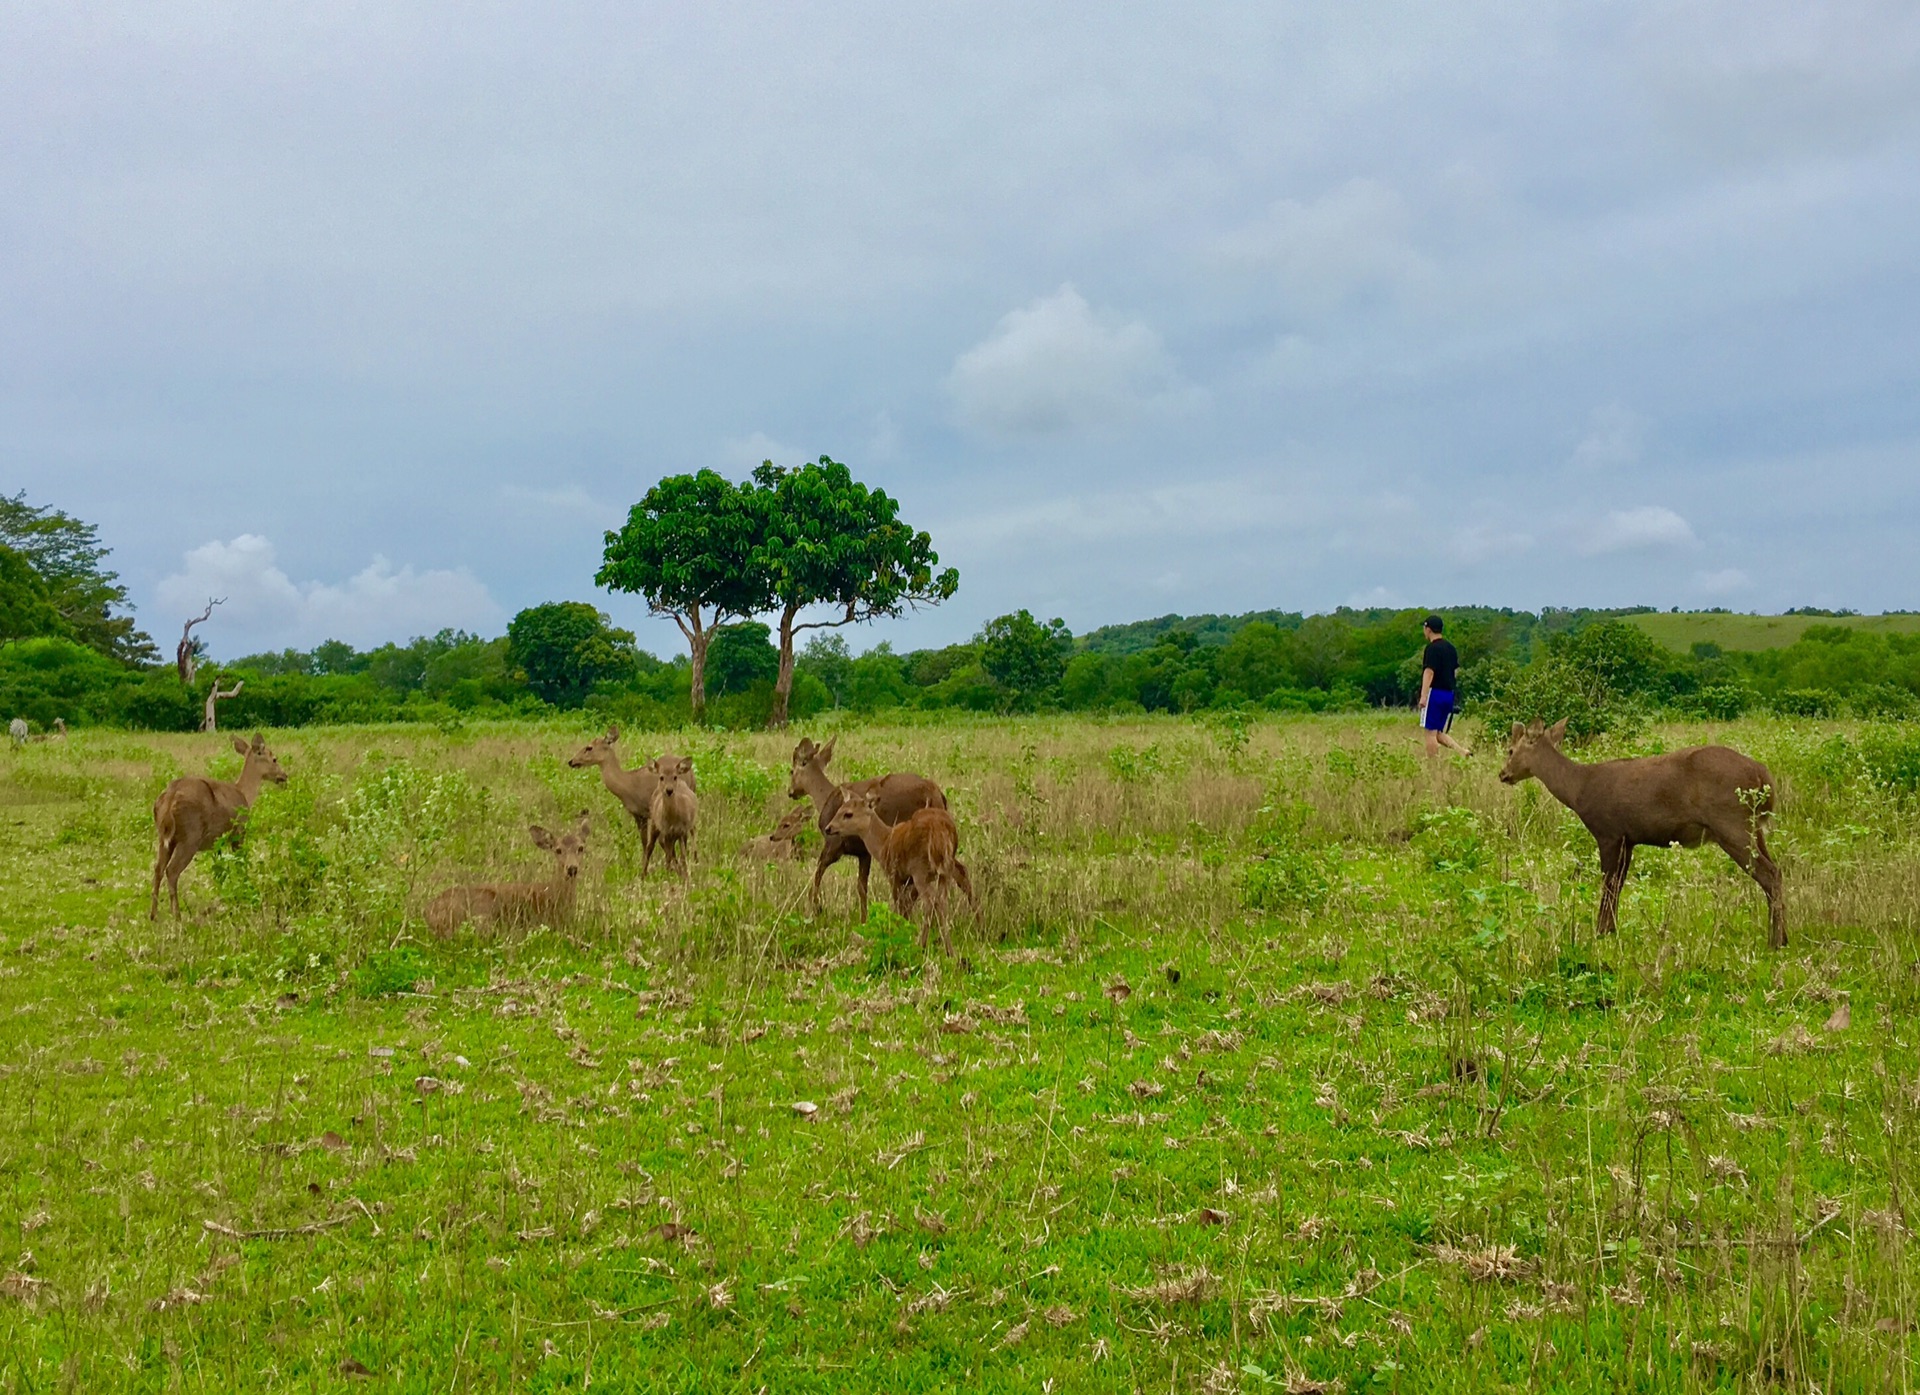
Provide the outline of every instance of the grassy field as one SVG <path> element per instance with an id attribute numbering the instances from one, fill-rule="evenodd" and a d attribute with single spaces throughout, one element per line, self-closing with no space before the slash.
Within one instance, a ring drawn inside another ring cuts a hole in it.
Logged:
<path id="1" fill-rule="evenodd" d="M 850 862 L 831 871 L 826 914 L 804 916 L 805 867 L 743 868 L 730 853 L 784 809 L 788 740 L 688 733 L 668 743 L 698 760 L 703 831 L 692 881 L 639 880 L 634 833 L 594 775 L 562 764 L 587 733 L 569 728 L 341 729 L 271 734 L 291 784 L 264 793 L 246 848 L 195 862 L 182 927 L 146 920 L 152 797 L 177 772 L 238 767 L 224 739 L 83 732 L 0 763 L 0 1227 L 0 1390 L 456 1390 L 925 1391 L 1911 1390 L 1920 1284 L 1910 1226 L 1920 1072 L 1915 941 L 1920 825 L 1913 802 L 1863 780 L 1845 726 L 1746 722 L 1712 732 L 1773 765 L 1792 945 L 1768 952 L 1760 893 L 1717 852 L 1642 851 L 1612 940 L 1589 940 L 1598 879 L 1591 839 L 1539 786 L 1502 787 L 1497 753 L 1430 767 L 1405 720 L 1346 717 L 1257 724 L 1046 719 L 842 730 L 841 778 L 913 767 L 949 789 L 983 905 L 945 963 L 884 912 L 855 933 Z M 435 942 L 416 916 L 451 879 L 541 872 L 525 826 L 593 810 L 588 886 L 571 923 Z M 1698 740 L 1702 731 L 1659 728 L 1641 749 Z"/>
<path id="2" fill-rule="evenodd" d="M 1835 626 L 1872 632 L 1909 635 L 1920 634 L 1920 614 L 1835 617 L 1795 615 L 1766 615 L 1650 612 L 1623 617 L 1668 648 L 1688 654 L 1695 643 L 1710 642 L 1729 652 L 1749 652 L 1786 647 L 1795 643 L 1810 626 Z"/>

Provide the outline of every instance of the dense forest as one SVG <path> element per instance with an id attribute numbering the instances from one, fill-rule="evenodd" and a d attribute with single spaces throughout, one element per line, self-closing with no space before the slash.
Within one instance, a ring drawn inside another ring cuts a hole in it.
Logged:
<path id="1" fill-rule="evenodd" d="M 0 714 L 47 728 L 53 721 L 189 731 L 202 723 L 209 684 L 240 689 L 218 707 L 220 722 L 239 727 L 387 721 L 441 722 L 579 708 L 632 726 L 673 727 L 691 719 L 689 657 L 656 658 L 590 602 L 556 602 L 524 609 L 497 638 L 451 630 L 363 651 L 341 642 L 214 662 L 196 640 L 190 665 L 165 664 L 135 623 L 94 529 L 62 513 L 0 496 Z M 901 652 L 884 643 L 856 654 L 839 630 L 818 631 L 796 653 L 789 708 L 797 720 L 835 709 L 857 713 L 968 711 L 1189 712 L 1238 709 L 1304 713 L 1408 705 L 1418 691 L 1421 610 L 1340 609 L 1323 615 L 1269 609 L 1240 615 L 1165 616 L 1073 635 L 1059 620 L 1041 622 L 1024 610 L 996 618 L 966 643 Z M 1791 646 L 1727 653 L 1709 643 L 1674 653 L 1630 621 L 1640 610 L 1441 608 L 1462 657 L 1461 685 L 1469 712 L 1485 717 L 1571 716 L 1579 733 L 1663 712 L 1728 719 L 1750 711 L 1901 718 L 1920 716 L 1920 635 L 1861 631 L 1842 622 L 1810 624 Z M 706 721 L 734 728 L 765 724 L 773 710 L 781 654 L 770 626 L 750 619 L 716 629 L 705 655 Z"/>

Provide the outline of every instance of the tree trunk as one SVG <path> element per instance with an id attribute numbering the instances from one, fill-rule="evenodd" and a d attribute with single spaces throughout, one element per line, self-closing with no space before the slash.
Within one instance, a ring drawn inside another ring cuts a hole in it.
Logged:
<path id="1" fill-rule="evenodd" d="M 244 680 L 237 681 L 231 689 L 222 691 L 219 686 L 219 681 L 216 674 L 205 702 L 202 731 L 210 733 L 217 731 L 217 719 L 216 706 L 218 702 L 238 695 L 244 686 Z"/>
<path id="2" fill-rule="evenodd" d="M 794 674 L 795 657 L 794 646 L 794 624 L 799 607 L 790 605 L 782 609 L 779 626 L 779 661 L 769 722 L 769 729 L 782 729 L 788 724 L 790 697 Z"/>
<path id="3" fill-rule="evenodd" d="M 696 627 L 688 633 L 691 661 L 690 699 L 692 720 L 696 725 L 703 724 L 706 701 L 706 665 L 708 649 L 714 631 Z"/>

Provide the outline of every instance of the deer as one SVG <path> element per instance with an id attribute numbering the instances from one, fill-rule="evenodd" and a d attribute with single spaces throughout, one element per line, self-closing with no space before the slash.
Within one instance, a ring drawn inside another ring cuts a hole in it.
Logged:
<path id="1" fill-rule="evenodd" d="M 593 739 L 566 761 L 571 768 L 599 767 L 604 787 L 618 799 L 636 824 L 643 848 L 642 879 L 646 876 L 656 839 L 650 823 L 651 807 L 661 772 L 668 764 L 685 763 L 688 789 L 695 789 L 690 760 L 666 753 L 634 769 L 623 769 L 614 747 L 619 738 L 618 728 L 611 724 L 603 735 Z"/>
<path id="2" fill-rule="evenodd" d="M 952 946 L 946 911 L 948 890 L 957 884 L 973 900 L 971 884 L 957 858 L 957 827 L 945 807 L 924 806 L 892 826 L 880 819 L 876 795 L 848 790 L 827 825 L 831 835 L 860 840 L 869 858 L 878 861 L 889 879 L 895 912 L 908 917 L 918 901 L 926 902 L 919 941 L 923 951 L 928 945 L 928 920 L 938 920 L 944 953 L 952 954 Z"/>
<path id="3" fill-rule="evenodd" d="M 288 777 L 260 735 L 256 733 L 251 742 L 235 736 L 231 745 L 244 759 L 238 779 L 229 782 L 201 776 L 183 776 L 168 784 L 154 805 L 157 842 L 149 920 L 157 919 L 161 880 L 166 879 L 176 923 L 181 915 L 178 885 L 180 876 L 195 856 L 231 832 L 236 838 L 243 834 L 246 817 L 264 783 L 285 784 Z"/>
<path id="4" fill-rule="evenodd" d="M 1784 879 L 1766 849 L 1765 828 L 1774 808 L 1774 783 L 1767 766 L 1725 746 L 1705 745 L 1653 756 L 1581 764 L 1560 750 L 1567 724 L 1564 718 L 1549 728 L 1541 720 L 1511 726 L 1509 754 L 1498 778 L 1509 786 L 1537 776 L 1557 800 L 1574 812 L 1596 840 L 1604 878 L 1594 933 L 1605 936 L 1615 931 L 1618 900 L 1637 845 L 1698 847 L 1711 839 L 1756 882 L 1768 900 L 1771 949 L 1787 945 Z"/>
<path id="5" fill-rule="evenodd" d="M 666 866 L 670 869 L 677 865 L 684 882 L 690 879 L 689 864 L 698 806 L 692 775 L 692 761 L 687 757 L 663 757 L 659 759 L 660 769 L 649 812 L 650 838 L 662 848 Z M 643 864 L 643 877 L 653 849 L 649 845 Z"/>
<path id="6" fill-rule="evenodd" d="M 8 729 L 11 742 L 16 748 L 25 746 L 29 740 L 30 728 L 26 720 L 16 716 L 9 723 Z"/>
<path id="7" fill-rule="evenodd" d="M 588 811 L 580 810 L 574 831 L 556 835 L 540 825 L 529 826 L 533 843 L 554 857 L 554 876 L 549 882 L 471 884 L 452 887 L 440 893 L 426 908 L 425 919 L 432 932 L 443 940 L 469 921 L 487 927 L 499 922 L 516 925 L 557 924 L 571 916 L 587 843 L 590 821 Z"/>
<path id="8" fill-rule="evenodd" d="M 937 784 L 912 772 L 896 772 L 841 787 L 825 771 L 834 751 L 837 736 L 820 746 L 803 737 L 793 752 L 790 769 L 789 798 L 811 798 L 825 840 L 817 858 L 810 893 L 810 908 L 817 916 L 821 905 L 820 885 L 826 869 L 847 855 L 858 861 L 858 891 L 861 920 L 867 917 L 871 855 L 862 840 L 830 832 L 830 823 L 844 797 L 850 793 L 871 795 L 876 815 L 886 824 L 900 823 L 921 808 L 947 809 L 946 797 Z M 961 883 L 971 900 L 973 894 L 964 868 L 960 869 Z"/>
<path id="9" fill-rule="evenodd" d="M 803 805 L 789 810 L 770 833 L 752 838 L 743 845 L 739 854 L 745 860 L 771 862 L 801 860 L 802 854 L 796 837 L 810 817 L 810 809 Z"/>

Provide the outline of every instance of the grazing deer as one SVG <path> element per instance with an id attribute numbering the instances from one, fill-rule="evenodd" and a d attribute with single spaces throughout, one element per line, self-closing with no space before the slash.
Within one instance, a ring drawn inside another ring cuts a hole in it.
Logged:
<path id="1" fill-rule="evenodd" d="M 742 858 L 754 861 L 799 861 L 802 855 L 796 837 L 812 815 L 806 806 L 798 806 L 788 811 L 771 832 L 748 840 L 741 849 Z"/>
<path id="2" fill-rule="evenodd" d="M 610 725 L 604 735 L 590 741 L 566 762 L 572 768 L 599 767 L 604 786 L 619 800 L 636 824 L 643 848 L 642 879 L 646 876 L 656 838 L 650 824 L 651 810 L 661 771 L 670 765 L 684 764 L 688 788 L 695 788 L 690 761 L 667 752 L 635 769 L 622 769 L 615 747 L 619 737 L 617 726 Z"/>
<path id="3" fill-rule="evenodd" d="M 829 822 L 830 834 L 859 840 L 870 858 L 878 861 L 889 879 L 895 912 L 909 916 L 916 902 L 926 901 L 926 912 L 922 919 L 920 943 L 924 950 L 928 941 L 927 920 L 938 920 L 944 952 L 952 954 L 947 912 L 948 887 L 961 886 L 972 901 L 971 884 L 957 858 L 957 827 L 945 808 L 922 807 L 891 827 L 880 818 L 873 794 L 848 791 Z"/>
<path id="4" fill-rule="evenodd" d="M 871 796 L 875 812 L 884 824 L 903 822 L 921 808 L 947 809 L 946 797 L 937 784 L 915 773 L 897 772 L 839 787 L 825 771 L 834 752 L 836 736 L 820 747 L 803 737 L 791 756 L 789 798 L 811 798 L 817 813 L 818 826 L 825 836 L 812 879 L 810 903 L 813 913 L 820 911 L 820 886 L 825 870 L 846 855 L 858 861 L 858 893 L 862 920 L 866 919 L 871 855 L 862 840 L 833 833 L 829 824 L 847 792 Z M 963 867 L 961 871 L 962 884 L 971 900 L 971 887 Z"/>
<path id="5" fill-rule="evenodd" d="M 258 733 L 250 742 L 235 736 L 232 747 L 243 756 L 243 767 L 235 782 L 190 775 L 172 781 L 162 792 L 154 807 L 158 846 L 153 875 L 150 920 L 157 918 L 159 891 L 163 875 L 167 882 L 176 921 L 180 918 L 179 877 L 193 858 L 232 830 L 237 836 L 244 832 L 245 818 L 265 781 L 283 785 L 288 777 Z"/>
<path id="6" fill-rule="evenodd" d="M 22 717 L 14 717 L 9 723 L 9 733 L 12 744 L 16 747 L 21 747 L 27 744 L 30 732 L 29 724 Z"/>
<path id="7" fill-rule="evenodd" d="M 1773 780 L 1766 766 L 1725 746 L 1700 746 L 1654 756 L 1580 764 L 1559 749 L 1567 726 L 1564 719 L 1547 729 L 1541 721 L 1512 725 L 1510 751 L 1499 778 L 1510 785 L 1535 776 L 1582 821 L 1597 842 L 1604 877 L 1595 934 L 1606 935 L 1615 929 L 1618 900 L 1636 845 L 1699 847 L 1711 839 L 1759 884 L 1769 903 L 1771 948 L 1787 945 L 1783 878 L 1765 846 L 1765 825 L 1773 810 Z"/>
<path id="8" fill-rule="evenodd" d="M 557 836 L 539 825 L 529 826 L 533 843 L 555 857 L 554 878 L 549 882 L 471 884 L 449 888 L 434 899 L 425 910 L 426 923 L 436 936 L 444 939 L 468 921 L 484 926 L 502 922 L 513 925 L 557 924 L 571 916 L 590 826 L 588 811 L 580 811 L 575 831 Z"/>
<path id="9" fill-rule="evenodd" d="M 651 836 L 663 850 L 666 866 L 671 869 L 677 864 L 684 882 L 689 879 L 691 848 L 696 822 L 698 801 L 693 785 L 691 759 L 682 757 L 662 757 L 658 762 L 660 769 L 650 809 L 649 824 Z M 643 863 L 643 878 L 653 850 L 649 844 Z"/>

